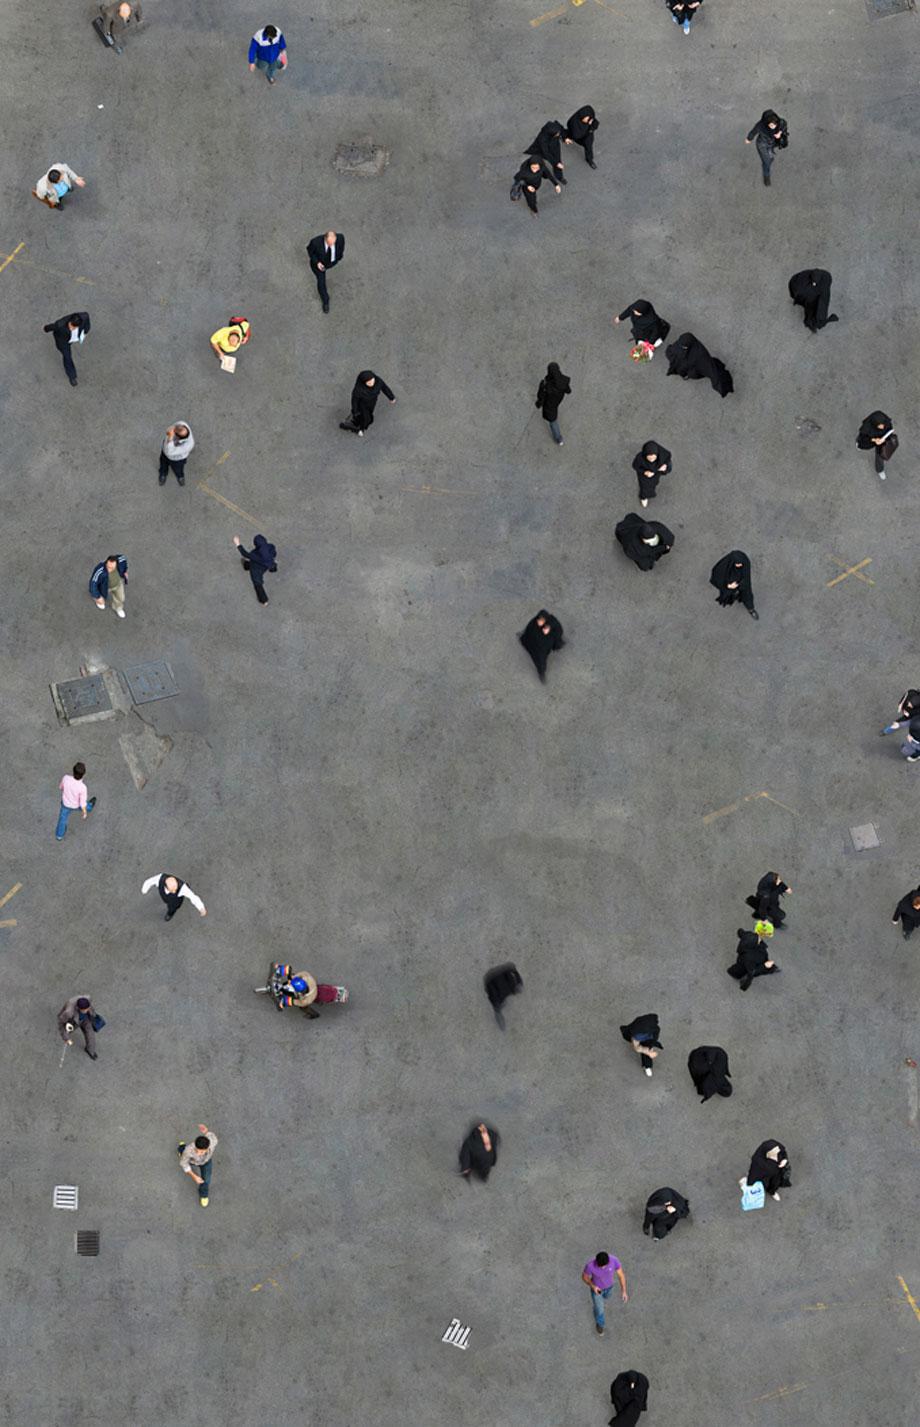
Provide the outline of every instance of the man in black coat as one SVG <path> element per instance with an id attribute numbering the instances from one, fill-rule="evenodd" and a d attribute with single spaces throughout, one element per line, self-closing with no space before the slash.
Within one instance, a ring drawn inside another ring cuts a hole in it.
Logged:
<path id="1" fill-rule="evenodd" d="M 358 374 L 351 394 L 351 416 L 348 421 L 339 423 L 340 428 L 363 436 L 374 420 L 374 411 L 381 390 L 392 405 L 396 400 L 392 391 L 384 381 L 371 370 L 364 370 Z"/>
<path id="2" fill-rule="evenodd" d="M 55 344 L 62 357 L 64 369 L 72 386 L 76 386 L 78 382 L 76 370 L 71 351 L 71 345 L 82 343 L 86 334 L 90 331 L 90 318 L 87 312 L 75 312 L 43 327 L 43 331 L 53 334 Z"/>
<path id="3" fill-rule="evenodd" d="M 310 240 L 307 247 L 307 253 L 311 269 L 316 278 L 318 292 L 321 299 L 323 312 L 328 314 L 330 305 L 326 279 L 326 272 L 343 259 L 345 242 L 344 235 L 331 230 L 323 234 L 317 235 Z"/>
<path id="4" fill-rule="evenodd" d="M 492 1007 L 499 1027 L 504 1030 L 505 1024 L 502 1007 L 508 997 L 519 993 L 523 987 L 523 980 L 518 970 L 513 962 L 507 962 L 488 971 L 484 978 L 485 991 Z"/>

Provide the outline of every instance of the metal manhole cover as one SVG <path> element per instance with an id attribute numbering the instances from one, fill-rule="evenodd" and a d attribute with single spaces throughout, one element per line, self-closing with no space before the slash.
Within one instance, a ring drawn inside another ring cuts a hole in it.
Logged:
<path id="1" fill-rule="evenodd" d="M 866 5 L 871 19 L 908 11 L 915 9 L 914 0 L 866 0 Z"/>
<path id="2" fill-rule="evenodd" d="M 93 675 L 87 677 L 70 680 L 56 685 L 57 692 L 65 717 L 70 721 L 112 709 L 110 698 L 101 675 Z"/>
<path id="3" fill-rule="evenodd" d="M 854 849 L 858 851 L 871 849 L 880 846 L 880 842 L 875 825 L 870 823 L 856 826 L 850 828 L 850 834 Z"/>
<path id="4" fill-rule="evenodd" d="M 462 1325 L 458 1319 L 454 1318 L 443 1335 L 441 1341 L 455 1346 L 463 1350 L 468 1349 L 471 1332 L 471 1326 Z"/>
<path id="5" fill-rule="evenodd" d="M 100 1246 L 100 1231 L 85 1230 L 75 1232 L 75 1249 L 77 1254 L 83 1256 L 98 1256 Z"/>
<path id="6" fill-rule="evenodd" d="M 54 1187 L 53 1194 L 53 1208 L 77 1211 L 78 1207 L 78 1186 L 59 1185 Z"/>
<path id="7" fill-rule="evenodd" d="M 128 686 L 132 701 L 136 705 L 176 696 L 180 692 L 171 668 L 166 660 L 156 660 L 130 667 L 121 672 Z"/>
<path id="8" fill-rule="evenodd" d="M 342 143 L 337 146 L 333 161 L 333 167 L 339 173 L 355 176 L 379 176 L 389 163 L 389 150 L 375 143 L 369 135 L 360 140 Z"/>

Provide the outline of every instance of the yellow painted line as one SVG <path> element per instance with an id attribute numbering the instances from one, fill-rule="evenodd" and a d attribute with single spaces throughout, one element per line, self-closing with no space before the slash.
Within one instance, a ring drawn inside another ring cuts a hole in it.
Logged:
<path id="1" fill-rule="evenodd" d="M 718 818 L 732 813 L 740 809 L 744 803 L 761 798 L 766 799 L 794 815 L 798 816 L 796 810 L 774 798 L 767 791 L 760 791 L 745 796 L 736 802 L 706 814 L 702 819 L 703 824 L 707 825 Z"/>
<path id="2" fill-rule="evenodd" d="M 565 14 L 568 8 L 568 2 L 559 7 L 533 19 L 531 19 L 529 23 L 531 27 L 536 27 L 547 21 L 560 17 Z"/>
<path id="3" fill-rule="evenodd" d="M 208 494 L 229 509 L 254 526 L 259 527 L 260 521 L 203 482 L 198 482 L 198 488 Z"/>
<path id="4" fill-rule="evenodd" d="M 469 496 L 473 493 L 465 492 L 453 491 L 435 487 L 428 485 L 420 487 L 401 486 L 400 490 L 407 492 L 411 492 L 420 493 L 428 495 L 433 494 L 439 494 L 449 496 Z"/>
<path id="5" fill-rule="evenodd" d="M 7 920 L 0 921 L 0 928 L 14 927 L 17 925 L 17 921 L 14 919 L 9 919 Z"/>
<path id="6" fill-rule="evenodd" d="M 20 258 L 20 265 L 33 266 L 39 269 L 81 284 L 90 285 L 95 285 L 95 281 L 86 277 L 74 274 L 70 271 L 58 269 L 39 262 L 32 258 Z"/>
<path id="7" fill-rule="evenodd" d="M 22 883 L 16 883 L 0 900 L 0 909 L 15 896 L 22 887 Z"/>
<path id="8" fill-rule="evenodd" d="M 763 791 L 763 793 L 756 795 L 765 798 L 780 807 L 798 817 L 798 812 L 789 806 L 772 797 L 769 793 Z"/>
<path id="9" fill-rule="evenodd" d="M 789 1396 L 806 1388 L 806 1384 L 785 1385 L 769 1393 L 752 1400 L 754 1402 L 761 1402 Z"/>
<path id="10" fill-rule="evenodd" d="M 25 246 L 24 241 L 19 243 L 12 253 L 6 256 L 2 263 L 0 263 L 0 272 L 2 272 L 17 256 Z"/>
<path id="11" fill-rule="evenodd" d="M 903 1277 L 898 1274 L 898 1281 L 918 1321 L 920 1321 L 920 1308 L 911 1293 Z"/>
<path id="12" fill-rule="evenodd" d="M 263 1286 L 261 1282 L 251 1287 L 250 1292 L 257 1292 L 261 1290 Z"/>
<path id="13" fill-rule="evenodd" d="M 704 815 L 702 820 L 705 825 L 720 817 L 731 813 L 738 810 L 742 804 L 737 802 Z"/>
<path id="14" fill-rule="evenodd" d="M 837 557 L 830 557 L 843 569 L 844 573 L 827 582 L 825 587 L 829 588 L 835 585 L 854 574 L 861 580 L 873 586 L 874 581 L 867 576 L 858 573 L 873 561 L 869 557 L 853 566 L 849 567 Z"/>

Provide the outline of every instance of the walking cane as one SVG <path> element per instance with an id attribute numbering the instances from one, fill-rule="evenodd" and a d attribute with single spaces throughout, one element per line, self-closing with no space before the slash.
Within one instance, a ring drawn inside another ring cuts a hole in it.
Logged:
<path id="1" fill-rule="evenodd" d="M 59 1064 L 59 1069 L 63 1067 L 64 1060 L 66 1055 L 66 1051 L 71 1043 L 69 1040 L 65 1040 Z M 68 1033 L 72 1033 L 74 1027 L 68 1024 L 67 1029 Z"/>

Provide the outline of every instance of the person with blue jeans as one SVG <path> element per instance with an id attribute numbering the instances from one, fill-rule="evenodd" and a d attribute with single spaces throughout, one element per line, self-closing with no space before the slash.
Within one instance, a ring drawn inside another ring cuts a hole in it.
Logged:
<path id="1" fill-rule="evenodd" d="M 274 83 L 274 77 L 278 68 L 286 69 L 287 63 L 286 44 L 284 35 L 273 25 L 266 25 L 252 37 L 248 57 L 250 72 L 254 71 L 256 67 L 265 72 L 269 83 Z"/>
<path id="2" fill-rule="evenodd" d="M 177 1147 L 181 1169 L 197 1183 L 199 1200 L 201 1207 L 207 1207 L 209 1202 L 209 1193 L 212 1171 L 212 1155 L 218 1144 L 217 1136 L 204 1125 L 199 1123 L 199 1133 L 191 1145 L 183 1141 Z"/>
<path id="3" fill-rule="evenodd" d="M 592 1296 L 592 1305 L 597 1335 L 603 1335 L 605 1328 L 605 1303 L 611 1292 L 615 1276 L 619 1280 L 622 1302 L 627 1304 L 628 1296 L 625 1274 L 619 1261 L 602 1250 L 583 1268 L 582 1279 L 590 1288 Z"/>
<path id="4" fill-rule="evenodd" d="M 57 841 L 64 838 L 70 814 L 78 808 L 82 811 L 84 821 L 96 803 L 96 798 L 88 799 L 87 795 L 88 791 L 84 781 L 85 765 L 80 761 L 73 766 L 73 775 L 64 775 L 60 781 L 61 805 L 55 834 Z"/>

